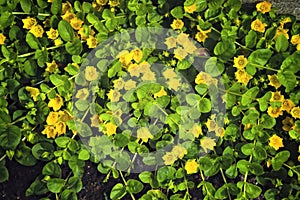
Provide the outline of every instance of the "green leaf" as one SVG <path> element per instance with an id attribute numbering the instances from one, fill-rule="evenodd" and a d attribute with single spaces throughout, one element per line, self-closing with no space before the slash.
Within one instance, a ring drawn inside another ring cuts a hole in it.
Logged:
<path id="1" fill-rule="evenodd" d="M 203 113 L 207 113 L 211 111 L 212 105 L 210 100 L 206 98 L 202 98 L 199 102 L 199 111 Z"/>
<path id="2" fill-rule="evenodd" d="M 73 40 L 74 36 L 74 32 L 72 27 L 71 26 L 67 21 L 63 20 L 61 20 L 58 24 L 58 30 L 59 34 L 63 40 L 68 42 L 69 41 Z"/>
<path id="3" fill-rule="evenodd" d="M 241 104 L 243 106 L 249 105 L 255 98 L 257 95 L 259 91 L 259 87 L 252 87 L 254 88 L 250 88 L 247 92 L 242 95 Z"/>
<path id="4" fill-rule="evenodd" d="M 63 85 L 64 83 L 64 81 L 60 75 L 56 74 L 51 74 L 49 78 L 50 78 L 50 80 L 52 83 L 53 84 L 56 86 Z"/>
<path id="5" fill-rule="evenodd" d="M 223 63 L 218 62 L 218 61 L 217 57 L 212 57 L 208 59 L 205 64 L 205 71 L 211 75 L 212 77 L 216 77 L 222 74 L 225 68 Z"/>
<path id="6" fill-rule="evenodd" d="M 57 163 L 53 162 L 50 162 L 48 163 L 44 166 L 42 170 L 42 174 L 45 176 L 49 176 L 57 178 L 60 178 L 62 174 L 62 171 L 60 167 Z"/>
<path id="7" fill-rule="evenodd" d="M 83 122 L 77 121 L 76 120 L 76 125 L 78 132 L 80 135 L 80 136 L 84 137 L 88 137 L 92 135 L 92 131 L 89 125 Z"/>
<path id="8" fill-rule="evenodd" d="M 114 140 L 114 144 L 119 147 L 125 147 L 129 142 L 129 141 L 128 137 L 122 134 L 117 134 L 116 136 L 115 134 Z"/>
<path id="9" fill-rule="evenodd" d="M 253 174 L 259 176 L 263 174 L 264 174 L 264 170 L 262 166 L 260 164 L 256 163 L 250 163 L 249 167 L 249 171 Z"/>
<path id="10" fill-rule="evenodd" d="M 33 49 L 38 49 L 40 48 L 40 44 L 38 40 L 32 33 L 28 32 L 26 35 L 26 39 L 25 39 L 28 45 Z"/>
<path id="11" fill-rule="evenodd" d="M 262 97 L 258 99 L 257 99 L 259 103 L 260 112 L 261 111 L 266 111 L 268 107 L 269 103 L 269 101 L 272 95 L 271 91 L 268 92 Z"/>
<path id="12" fill-rule="evenodd" d="M 191 67 L 191 63 L 185 59 L 182 60 L 177 62 L 177 69 L 182 70 L 183 70 L 187 69 Z"/>
<path id="13" fill-rule="evenodd" d="M 66 148 L 70 141 L 70 138 L 66 136 L 61 136 L 55 139 L 55 143 L 56 143 L 58 147 L 65 148 Z"/>
<path id="14" fill-rule="evenodd" d="M 272 117 L 266 114 L 263 114 L 260 120 L 260 126 L 261 124 L 264 128 L 268 129 L 272 129 L 276 124 L 276 120 Z"/>
<path id="15" fill-rule="evenodd" d="M 75 106 L 79 111 L 83 111 L 87 110 L 90 105 L 89 106 L 89 101 L 85 100 L 82 100 L 80 99 L 75 102 Z"/>
<path id="16" fill-rule="evenodd" d="M 90 156 L 90 154 L 88 150 L 86 149 L 81 149 L 78 154 L 78 159 L 83 160 L 89 160 Z"/>
<path id="17" fill-rule="evenodd" d="M 66 185 L 67 187 L 67 188 L 71 189 L 76 192 L 80 192 L 82 189 L 82 182 L 80 177 L 73 176 L 71 177 L 70 177 Z"/>
<path id="18" fill-rule="evenodd" d="M 173 8 L 170 13 L 171 13 L 172 16 L 177 19 L 181 19 L 183 17 L 184 11 L 183 13 L 183 8 L 180 6 L 176 6 L 178 7 Z"/>
<path id="19" fill-rule="evenodd" d="M 143 172 L 142 172 L 138 175 L 140 180 L 144 183 L 150 183 L 152 179 L 153 174 L 151 172 L 145 171 Z"/>
<path id="20" fill-rule="evenodd" d="M 187 94 L 186 96 L 186 100 L 189 105 L 193 106 L 197 104 L 201 99 L 202 98 L 198 95 L 194 94 L 190 93 L 192 94 Z"/>
<path id="21" fill-rule="evenodd" d="M 29 59 L 25 61 L 24 66 L 24 70 L 27 75 L 32 76 L 36 76 L 37 68 L 36 62 L 31 59 Z"/>
<path id="22" fill-rule="evenodd" d="M 246 47 L 251 48 L 255 47 L 257 40 L 257 34 L 254 30 L 250 30 L 247 35 L 246 34 L 245 41 Z"/>
<path id="23" fill-rule="evenodd" d="M 267 154 L 266 150 L 262 147 L 260 146 L 256 146 L 254 149 L 253 154 L 254 158 L 256 158 L 258 160 L 263 160 L 267 158 Z"/>
<path id="24" fill-rule="evenodd" d="M 225 0 L 212 0 L 208 1 L 209 3 L 208 4 L 209 8 L 213 9 L 217 9 L 221 7 L 224 1 Z"/>
<path id="25" fill-rule="evenodd" d="M 60 193 L 63 187 L 64 187 L 65 181 L 64 179 L 56 178 L 51 178 L 51 179 L 47 181 L 47 188 L 48 188 L 50 192 L 55 193 Z"/>
<path id="26" fill-rule="evenodd" d="M 289 71 L 284 71 L 286 72 L 279 72 L 278 74 L 278 78 L 281 84 L 287 89 L 284 90 L 288 93 L 294 89 L 296 85 L 297 80 L 295 74 L 293 72 Z"/>
<path id="27" fill-rule="evenodd" d="M 15 160 L 19 163 L 24 166 L 34 166 L 37 162 L 37 161 L 32 154 L 31 148 L 27 147 L 29 146 L 22 145 L 18 150 L 17 148 L 17 153 L 15 155 Z"/>
<path id="28" fill-rule="evenodd" d="M 292 55 L 290 55 L 286 58 L 285 59 L 282 63 L 281 67 L 280 68 L 284 71 L 288 71 L 293 73 L 297 73 L 300 69 L 299 70 L 300 57 L 300 53 L 299 51 L 295 51 Z"/>
<path id="29" fill-rule="evenodd" d="M 64 190 L 61 194 L 61 200 L 77 200 L 77 196 L 75 191 L 73 190 L 68 189 Z"/>
<path id="30" fill-rule="evenodd" d="M 276 41 L 275 48 L 277 52 L 283 52 L 287 50 L 289 45 L 289 41 L 288 40 L 284 35 L 285 34 L 280 34 L 277 39 Z"/>
<path id="31" fill-rule="evenodd" d="M 110 198 L 113 200 L 117 200 L 122 198 L 127 192 L 126 193 L 126 188 L 124 187 L 122 183 L 117 183 L 112 189 L 110 193 Z"/>
<path id="32" fill-rule="evenodd" d="M 30 13 L 32 5 L 32 4 L 31 0 L 21 0 L 20 2 L 22 10 L 26 13 Z"/>
<path id="33" fill-rule="evenodd" d="M 4 165 L 0 164 L 0 183 L 2 183 L 8 180 L 9 178 L 9 173 L 7 169 Z"/>
<path id="34" fill-rule="evenodd" d="M 53 0 L 53 2 L 51 4 L 51 13 L 54 15 L 60 15 L 62 11 L 62 0 Z"/>
<path id="35" fill-rule="evenodd" d="M 283 150 L 285 151 L 282 151 L 276 154 L 275 157 L 273 157 L 271 161 L 273 169 L 276 171 L 280 170 L 283 164 L 288 160 L 290 156 L 290 152 L 287 150 Z"/>
<path id="36" fill-rule="evenodd" d="M 253 184 L 246 182 L 247 183 L 243 183 L 245 184 L 246 194 L 247 197 L 252 199 L 253 197 L 253 199 L 258 197 L 261 194 L 262 190 L 261 188 Z"/>
<path id="37" fill-rule="evenodd" d="M 258 49 L 251 53 L 249 57 L 248 56 L 248 61 L 251 63 L 264 66 L 268 61 L 271 57 L 273 53 L 274 52 L 269 49 Z"/>
<path id="38" fill-rule="evenodd" d="M 241 150 L 243 154 L 248 156 L 252 154 L 255 146 L 253 143 L 249 143 L 244 145 L 241 147 Z"/>
<path id="39" fill-rule="evenodd" d="M 208 90 L 208 88 L 206 84 L 201 83 L 201 84 L 195 86 L 195 90 L 196 90 L 198 94 L 202 95 L 206 93 Z"/>
<path id="40" fill-rule="evenodd" d="M 15 149 L 17 147 L 21 140 L 21 129 L 16 126 L 10 126 L 5 129 L 2 129 L 0 132 L 0 145 L 3 149 L 7 150 L 11 149 Z"/>
<path id="41" fill-rule="evenodd" d="M 132 179 L 129 179 L 127 182 L 127 186 L 126 188 L 129 193 L 136 194 L 142 191 L 144 187 L 142 183 L 140 181 Z"/>
<path id="42" fill-rule="evenodd" d="M 176 172 L 176 169 L 172 167 L 168 166 L 165 166 L 158 169 L 157 174 L 157 181 L 161 183 L 165 182 L 166 181 L 171 180 L 173 179 Z"/>
<path id="43" fill-rule="evenodd" d="M 83 49 L 82 44 L 80 39 L 76 38 L 72 41 L 68 41 L 65 45 L 66 50 L 69 54 L 74 55 L 79 55 L 82 51 Z"/>
<path id="44" fill-rule="evenodd" d="M 35 144 L 32 148 L 32 153 L 35 158 L 39 160 L 51 160 L 53 156 L 54 147 L 51 143 L 45 142 Z"/>
<path id="45" fill-rule="evenodd" d="M 3 11 L 5 12 L 1 12 L 0 21 L 0 29 L 2 30 L 7 27 L 11 25 L 14 20 L 15 16 L 13 15 L 8 11 Z"/>
<path id="46" fill-rule="evenodd" d="M 243 160 L 239 160 L 237 163 L 237 167 L 240 171 L 243 175 L 244 174 L 249 171 L 249 165 L 250 165 L 249 161 L 242 159 Z"/>

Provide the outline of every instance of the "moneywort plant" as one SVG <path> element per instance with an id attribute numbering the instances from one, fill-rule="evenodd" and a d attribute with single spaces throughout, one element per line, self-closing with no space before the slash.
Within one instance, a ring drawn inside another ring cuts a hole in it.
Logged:
<path id="1" fill-rule="evenodd" d="M 85 161 L 94 162 L 99 172 L 106 176 L 103 185 L 111 181 L 115 183 L 109 195 L 99 194 L 99 198 L 120 199 L 228 199 L 299 199 L 300 165 L 299 148 L 300 132 L 299 82 L 300 44 L 300 24 L 293 15 L 279 15 L 269 2 L 263 1 L 251 7 L 243 5 L 241 0 L 192 0 L 180 1 L 156 0 L 98 0 L 94 1 L 30 0 L 18 0 L 10 1 L 0 0 L 0 81 L 0 182 L 6 182 L 10 176 L 5 164 L 13 159 L 23 166 L 34 166 L 38 163 L 44 163 L 42 171 L 26 191 L 26 196 L 38 196 L 43 199 L 78 199 L 77 194 L 82 190 Z M 66 168 L 70 169 L 68 175 L 61 172 Z M 136 177 L 130 176 L 132 172 L 138 173 Z"/>

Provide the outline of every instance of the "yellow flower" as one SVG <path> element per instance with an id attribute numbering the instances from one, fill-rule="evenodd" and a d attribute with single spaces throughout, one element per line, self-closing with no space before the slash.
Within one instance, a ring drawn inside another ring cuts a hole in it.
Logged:
<path id="1" fill-rule="evenodd" d="M 27 29 L 31 29 L 32 27 L 36 25 L 36 23 L 37 23 L 35 18 L 33 18 L 27 17 L 26 19 L 22 19 L 23 25 L 24 23 L 23 28 Z"/>
<path id="2" fill-rule="evenodd" d="M 46 126 L 44 130 L 42 131 L 42 135 L 43 134 L 47 135 L 47 138 L 53 138 L 54 139 L 57 133 L 56 132 L 55 128 L 52 126 Z"/>
<path id="3" fill-rule="evenodd" d="M 193 4 L 189 6 L 184 6 L 184 11 L 191 14 L 196 11 L 196 3 Z"/>
<path id="4" fill-rule="evenodd" d="M 117 57 L 121 63 L 122 63 L 123 67 L 128 68 L 131 63 L 131 62 L 133 58 L 133 53 L 126 50 L 124 50 L 120 52 L 117 56 Z"/>
<path id="5" fill-rule="evenodd" d="M 124 87 L 124 89 L 128 91 L 129 90 L 133 88 L 136 88 L 136 82 L 130 79 L 131 80 L 126 81 Z"/>
<path id="6" fill-rule="evenodd" d="M 66 3 L 62 3 L 62 14 L 65 14 L 68 10 L 69 12 L 72 8 L 72 7 L 71 3 L 67 1 Z"/>
<path id="7" fill-rule="evenodd" d="M 168 49 L 172 49 L 172 48 L 176 47 L 176 38 L 175 38 L 171 36 L 165 39 L 167 40 L 163 43 L 166 44 Z"/>
<path id="8" fill-rule="evenodd" d="M 216 147 L 216 141 L 215 143 L 214 139 L 207 137 L 203 137 L 200 141 L 200 146 L 205 150 L 203 151 L 207 153 L 209 149 L 210 150 L 214 150 L 215 145 Z"/>
<path id="9" fill-rule="evenodd" d="M 121 78 L 119 78 L 113 81 L 114 85 L 114 88 L 118 90 L 124 89 L 123 88 L 125 84 L 124 80 Z"/>
<path id="10" fill-rule="evenodd" d="M 275 91 L 277 92 L 272 92 L 272 96 L 271 97 L 270 102 L 283 102 L 284 98 L 284 96 L 280 94 L 282 93 L 279 91 Z"/>
<path id="11" fill-rule="evenodd" d="M 0 35 L 0 45 L 4 44 L 5 42 L 6 36 L 4 36 L 1 32 Z"/>
<path id="12" fill-rule="evenodd" d="M 297 51 L 300 51 L 300 45 L 299 43 L 296 47 Z"/>
<path id="13" fill-rule="evenodd" d="M 211 132 L 216 130 L 217 126 L 217 124 L 215 120 L 213 119 L 208 119 L 206 123 L 205 124 L 208 130 L 208 132 Z"/>
<path id="14" fill-rule="evenodd" d="M 46 33 L 48 37 L 48 38 L 53 40 L 57 38 L 59 34 L 58 35 L 58 30 L 52 28 L 51 27 L 49 31 L 46 31 Z"/>
<path id="15" fill-rule="evenodd" d="M 300 118 L 300 107 L 298 106 L 293 108 L 292 107 L 291 113 L 289 114 L 291 114 L 293 118 L 298 119 L 296 118 Z"/>
<path id="16" fill-rule="evenodd" d="M 57 132 L 58 136 L 59 136 L 66 133 L 66 124 L 64 122 L 60 121 L 59 122 L 55 124 L 55 131 Z"/>
<path id="17" fill-rule="evenodd" d="M 275 74 L 272 75 L 268 75 L 269 82 L 269 86 L 270 85 L 276 88 L 277 90 L 281 85 L 280 80 L 279 82 L 277 75 Z"/>
<path id="18" fill-rule="evenodd" d="M 59 46 L 63 44 L 63 41 L 59 38 L 55 39 L 54 42 L 55 46 Z"/>
<path id="19" fill-rule="evenodd" d="M 120 1 L 118 0 L 109 0 L 109 3 L 108 4 L 113 7 L 119 6 L 120 5 Z"/>
<path id="20" fill-rule="evenodd" d="M 37 97 L 40 93 L 39 89 L 38 88 L 34 88 L 29 86 L 27 86 L 26 85 L 25 90 L 29 92 L 31 97 L 32 97 L 34 101 L 37 101 Z"/>
<path id="21" fill-rule="evenodd" d="M 64 110 L 62 111 L 58 111 L 59 119 L 59 120 L 63 122 L 68 122 L 66 121 L 71 120 L 74 118 L 72 116 L 68 111 Z"/>
<path id="22" fill-rule="evenodd" d="M 276 31 L 276 33 L 274 37 L 275 41 L 279 36 L 280 35 L 282 34 L 283 35 L 288 39 L 289 39 L 289 37 L 288 33 L 289 29 L 284 29 L 282 25 L 278 27 Z"/>
<path id="23" fill-rule="evenodd" d="M 274 108 L 271 106 L 269 106 L 267 112 L 269 115 L 270 116 L 274 118 L 277 118 L 284 113 L 282 111 L 280 108 L 281 107 L 274 107 Z"/>
<path id="24" fill-rule="evenodd" d="M 75 97 L 82 100 L 86 100 L 89 95 L 89 90 L 86 88 L 81 88 L 83 89 L 79 89 L 76 94 Z"/>
<path id="25" fill-rule="evenodd" d="M 187 52 L 181 47 L 179 47 L 175 49 L 174 52 L 174 57 L 181 61 L 182 60 L 187 56 Z"/>
<path id="26" fill-rule="evenodd" d="M 143 52 L 138 48 L 137 48 L 133 50 L 132 49 L 131 53 L 134 61 L 138 63 L 140 62 L 143 56 Z"/>
<path id="27" fill-rule="evenodd" d="M 295 106 L 294 102 L 289 99 L 285 99 L 285 101 L 284 99 L 281 106 L 281 110 L 285 111 L 290 112 L 291 109 Z"/>
<path id="28" fill-rule="evenodd" d="M 261 2 L 256 5 L 257 11 L 258 11 L 264 14 L 268 12 L 270 12 L 272 4 L 270 2 L 264 1 L 262 2 Z"/>
<path id="29" fill-rule="evenodd" d="M 100 122 L 99 115 L 96 114 L 91 117 L 90 118 L 91 123 L 91 127 L 99 127 Z"/>
<path id="30" fill-rule="evenodd" d="M 98 4 L 102 6 L 106 5 L 108 1 L 109 0 L 96 0 L 97 4 Z"/>
<path id="31" fill-rule="evenodd" d="M 265 32 L 265 26 L 266 28 L 267 24 L 263 23 L 261 20 L 257 19 L 255 20 L 251 23 L 251 29 L 255 31 L 263 33 Z"/>
<path id="32" fill-rule="evenodd" d="M 285 25 L 284 24 L 292 22 L 290 17 L 287 17 L 283 19 L 280 23 L 281 25 Z"/>
<path id="33" fill-rule="evenodd" d="M 62 106 L 63 104 L 63 100 L 61 96 L 57 94 L 55 98 L 54 99 L 50 99 L 49 104 L 48 102 L 48 107 L 52 107 L 54 111 L 55 111 L 59 110 Z"/>
<path id="34" fill-rule="evenodd" d="M 171 153 L 172 153 L 177 157 L 180 159 L 181 159 L 183 158 L 186 153 L 187 155 L 187 151 L 184 147 L 177 145 L 173 147 Z"/>
<path id="35" fill-rule="evenodd" d="M 194 137 L 197 138 L 201 135 L 202 135 L 202 129 L 200 125 L 198 124 L 194 124 L 193 127 L 188 131 L 192 133 L 193 133 Z"/>
<path id="36" fill-rule="evenodd" d="M 57 63 L 53 60 L 51 63 L 46 62 L 47 67 L 45 71 L 52 73 L 55 72 L 55 71 L 58 67 Z"/>
<path id="37" fill-rule="evenodd" d="M 282 121 L 283 127 L 281 128 L 285 131 L 289 131 L 292 130 L 293 126 L 295 125 L 294 122 L 293 118 L 289 117 L 287 117 Z"/>
<path id="38" fill-rule="evenodd" d="M 89 48 L 95 48 L 98 44 L 98 40 L 94 37 L 90 35 L 87 40 L 87 44 Z"/>
<path id="39" fill-rule="evenodd" d="M 252 78 L 251 74 L 250 76 L 244 69 L 242 70 L 237 70 L 235 73 L 235 77 L 237 81 L 238 82 L 242 83 L 246 85 L 248 84 L 248 83 Z"/>
<path id="40" fill-rule="evenodd" d="M 300 36 L 298 33 L 297 35 L 293 35 L 291 39 L 291 42 L 293 45 L 300 44 Z"/>
<path id="41" fill-rule="evenodd" d="M 222 137 L 220 138 L 224 137 L 225 133 L 225 129 L 222 127 L 217 127 L 216 132 L 216 136 L 218 137 Z"/>
<path id="42" fill-rule="evenodd" d="M 176 42 L 181 45 L 183 46 L 184 44 L 190 42 L 189 38 L 189 34 L 184 33 L 180 33 L 176 38 Z"/>
<path id="43" fill-rule="evenodd" d="M 153 137 L 153 136 L 147 127 L 142 127 L 138 129 L 137 132 L 137 137 L 138 139 L 142 139 L 143 142 L 148 142 L 148 139 L 152 139 Z"/>
<path id="44" fill-rule="evenodd" d="M 108 135 L 109 136 L 110 136 L 114 134 L 116 134 L 116 132 L 117 126 L 114 124 L 110 122 L 109 122 L 105 124 L 105 129 L 104 133 Z"/>
<path id="45" fill-rule="evenodd" d="M 75 17 L 70 20 L 70 24 L 74 30 L 78 30 L 82 27 L 83 21 L 79 19 L 76 17 Z"/>
<path id="46" fill-rule="evenodd" d="M 197 172 L 198 170 L 199 165 L 198 164 L 195 160 L 196 159 L 191 159 L 187 161 L 185 165 L 185 169 L 187 172 L 187 174 L 192 174 Z"/>
<path id="47" fill-rule="evenodd" d="M 171 80 L 167 81 L 168 87 L 174 90 L 174 91 L 178 91 L 179 88 L 182 84 L 180 80 L 181 79 L 172 78 L 174 79 L 169 79 Z"/>
<path id="48" fill-rule="evenodd" d="M 85 78 L 86 80 L 91 81 L 96 80 L 98 78 L 99 74 L 97 70 L 94 66 L 87 66 L 85 70 Z"/>
<path id="49" fill-rule="evenodd" d="M 184 22 L 182 20 L 178 19 L 174 19 L 171 25 L 171 28 L 175 30 L 178 29 L 182 29 L 184 26 Z"/>
<path id="50" fill-rule="evenodd" d="M 44 31 L 42 26 L 40 25 L 36 25 L 32 27 L 29 32 L 31 32 L 34 36 L 38 38 L 43 36 Z"/>
<path id="51" fill-rule="evenodd" d="M 201 31 L 197 32 L 197 34 L 195 35 L 195 39 L 199 42 L 204 42 L 208 37 L 207 33 L 202 31 Z"/>
<path id="52" fill-rule="evenodd" d="M 198 72 L 200 73 L 196 76 L 195 81 L 196 84 L 202 84 L 211 85 L 209 84 L 217 85 L 218 81 L 218 80 L 214 78 L 213 79 L 211 75 L 205 72 L 201 71 L 202 72 Z"/>
<path id="53" fill-rule="evenodd" d="M 163 86 L 161 86 L 161 90 L 159 92 L 155 93 L 154 94 L 154 98 L 155 98 L 167 95 L 166 91 L 165 91 Z"/>
<path id="54" fill-rule="evenodd" d="M 268 159 L 268 160 L 266 163 L 268 169 L 271 165 L 272 164 L 271 159 Z"/>
<path id="55" fill-rule="evenodd" d="M 234 67 L 236 67 L 238 69 L 244 69 L 248 62 L 247 58 L 246 58 L 242 55 L 241 55 L 237 57 L 234 57 Z"/>
<path id="56" fill-rule="evenodd" d="M 284 147 L 282 140 L 284 140 L 275 134 L 269 139 L 269 146 L 273 147 L 276 151 L 277 150 L 281 147 Z"/>
<path id="57" fill-rule="evenodd" d="M 177 77 L 177 75 L 174 70 L 173 68 L 170 68 L 166 69 L 163 73 L 163 77 L 164 75 L 165 79 L 169 79 L 169 80 L 173 79 Z"/>
<path id="58" fill-rule="evenodd" d="M 59 118 L 58 112 L 50 112 L 48 116 L 47 117 L 46 121 L 47 125 L 55 125 L 57 122 Z"/>
<path id="59" fill-rule="evenodd" d="M 156 80 L 155 75 L 155 73 L 151 71 L 147 71 L 149 72 L 144 73 L 141 79 L 144 81 L 148 81 L 147 80 L 151 81 Z"/>
<path id="60" fill-rule="evenodd" d="M 166 153 L 162 158 L 164 161 L 165 165 L 172 165 L 177 159 L 177 157 L 171 152 L 166 152 Z"/>
<path id="61" fill-rule="evenodd" d="M 64 15 L 62 15 L 62 18 L 66 21 L 70 23 L 71 19 L 75 18 L 77 16 L 75 14 L 70 12 L 71 11 L 66 11 Z"/>
<path id="62" fill-rule="evenodd" d="M 119 100 L 121 96 L 120 92 L 117 90 L 113 90 L 111 89 L 107 95 L 109 99 L 113 102 L 115 102 L 119 101 Z"/>

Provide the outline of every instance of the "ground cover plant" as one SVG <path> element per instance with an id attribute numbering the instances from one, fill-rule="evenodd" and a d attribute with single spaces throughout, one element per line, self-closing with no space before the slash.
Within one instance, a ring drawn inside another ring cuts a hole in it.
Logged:
<path id="1" fill-rule="evenodd" d="M 300 24 L 293 15 L 279 15 L 269 2 L 264 1 L 251 6 L 244 6 L 240 0 L 193 0 L 179 1 L 157 0 L 99 0 L 95 1 L 29 0 L 0 1 L 0 81 L 0 183 L 5 184 L 10 177 L 9 163 L 14 161 L 24 166 L 39 166 L 39 174 L 24 193 L 30 198 L 51 199 L 76 199 L 85 186 L 82 182 L 86 163 L 93 163 L 104 178 L 98 181 L 109 186 L 109 192 L 98 194 L 97 199 L 280 199 L 299 199 L 300 165 L 300 120 L 299 93 L 300 66 Z"/>

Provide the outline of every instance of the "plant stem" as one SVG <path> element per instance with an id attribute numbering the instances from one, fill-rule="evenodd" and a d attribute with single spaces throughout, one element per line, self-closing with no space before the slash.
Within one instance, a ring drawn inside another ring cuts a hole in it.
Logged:
<path id="1" fill-rule="evenodd" d="M 127 186 L 127 182 L 124 177 L 121 171 L 119 170 L 118 170 L 120 174 L 125 186 Z M 128 192 L 133 200 L 135 200 L 135 198 L 132 193 Z"/>
<path id="2" fill-rule="evenodd" d="M 224 183 L 227 184 L 227 181 L 222 168 L 220 168 L 220 170 Z M 231 197 L 230 192 L 228 188 L 226 188 L 229 200 L 231 200 Z"/>
<path id="3" fill-rule="evenodd" d="M 37 52 L 33 51 L 35 52 L 31 52 L 23 54 L 17 56 L 17 58 L 22 58 L 30 56 L 35 54 Z M 56 46 L 54 46 L 46 48 L 47 52 L 49 50 L 51 50 L 62 47 L 63 46 L 65 45 L 63 43 L 62 45 Z"/>
<path id="4" fill-rule="evenodd" d="M 32 15 L 32 13 L 17 12 L 16 12 L 12 12 L 13 15 Z M 47 13 L 38 13 L 39 16 L 51 16 L 51 14 Z"/>

